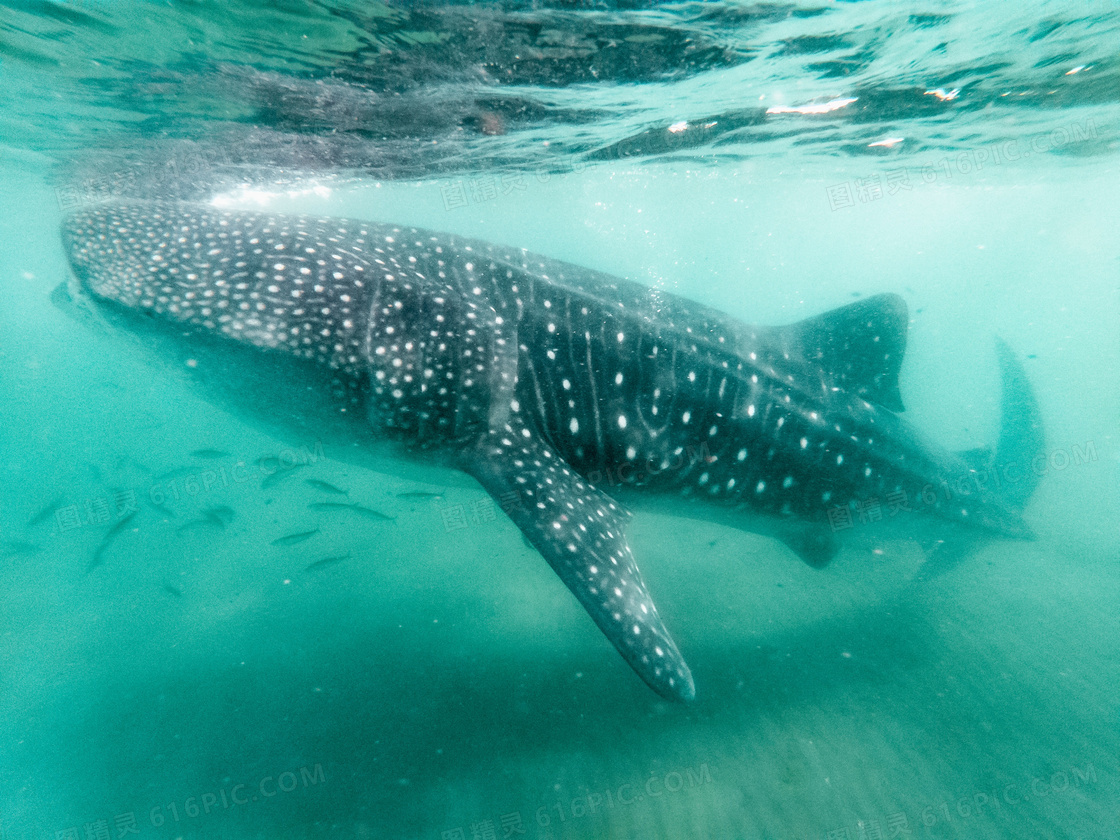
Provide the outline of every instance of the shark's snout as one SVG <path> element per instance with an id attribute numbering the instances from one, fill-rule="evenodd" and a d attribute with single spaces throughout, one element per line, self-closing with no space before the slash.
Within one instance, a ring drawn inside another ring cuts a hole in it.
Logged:
<path id="1" fill-rule="evenodd" d="M 108 239 L 105 231 L 95 232 L 98 222 L 96 213 L 88 211 L 68 216 L 63 223 L 61 233 L 64 250 L 72 271 L 65 281 L 56 286 L 50 297 L 52 304 L 60 311 L 96 330 L 104 326 L 96 305 L 97 297 L 105 297 L 106 279 L 114 268 L 98 259 L 98 248 L 94 245 Z"/>
<path id="2" fill-rule="evenodd" d="M 137 275 L 135 258 L 127 247 L 127 240 L 122 241 L 120 222 L 112 211 L 100 208 L 70 215 L 63 223 L 61 233 L 64 248 L 78 286 L 70 289 L 71 297 L 79 298 L 89 294 L 127 304 L 134 303 L 134 296 L 126 295 L 126 279 Z"/>
<path id="3" fill-rule="evenodd" d="M 64 221 L 61 230 L 61 237 L 65 252 L 75 276 L 84 283 L 89 265 L 89 245 L 83 233 L 87 226 L 85 220 L 89 213 L 69 215 Z M 57 288 L 55 294 L 59 293 Z"/>
<path id="4" fill-rule="evenodd" d="M 365 329 L 376 261 L 363 251 L 363 230 L 351 232 L 345 222 L 223 211 L 202 205 L 153 202 L 124 202 L 104 205 L 70 216 L 63 225 L 62 238 L 74 272 L 86 294 L 156 318 L 265 348 L 283 350 L 338 367 L 360 364 L 364 355 Z"/>

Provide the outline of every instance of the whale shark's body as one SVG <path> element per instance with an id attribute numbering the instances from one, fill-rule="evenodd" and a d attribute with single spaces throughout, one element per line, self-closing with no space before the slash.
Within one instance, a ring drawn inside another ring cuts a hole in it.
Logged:
<path id="1" fill-rule="evenodd" d="M 170 336 L 177 343 L 236 359 L 243 391 L 257 390 L 264 411 L 319 437 L 330 424 L 364 445 L 389 439 L 413 455 L 463 470 L 481 483 L 540 552 L 635 671 L 662 696 L 687 700 L 695 696 L 692 675 L 658 614 L 626 541 L 627 511 L 595 484 L 620 482 L 628 498 L 661 498 L 779 538 L 815 567 L 834 556 L 843 526 L 869 499 L 894 500 L 918 520 L 1015 538 L 1031 536 L 1019 513 L 1034 486 L 1027 480 L 998 492 L 977 481 L 961 494 L 961 478 L 977 475 L 977 463 L 926 442 L 901 418 L 897 378 L 905 346 L 907 313 L 901 298 L 883 294 L 785 328 L 752 327 L 702 305 L 610 276 L 512 248 L 411 228 L 348 220 L 234 212 L 187 204 L 135 203 L 100 207 L 70 217 L 63 232 L 81 295 L 128 329 Z M 1005 417 L 998 458 L 1025 463 L 1042 444 L 1035 403 L 1012 355 L 1002 348 Z"/>

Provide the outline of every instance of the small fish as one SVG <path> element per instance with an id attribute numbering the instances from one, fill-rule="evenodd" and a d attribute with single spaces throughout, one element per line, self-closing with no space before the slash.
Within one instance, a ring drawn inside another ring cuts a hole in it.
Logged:
<path id="1" fill-rule="evenodd" d="M 87 574 L 91 572 L 103 562 L 104 554 L 120 533 L 125 530 L 136 516 L 136 512 L 134 511 L 111 527 L 96 550 L 94 554 L 93 558 L 87 568 Z"/>
<path id="2" fill-rule="evenodd" d="M 61 507 L 65 497 L 60 496 L 50 503 L 33 516 L 31 520 L 27 523 L 27 527 L 33 527 L 43 523 L 48 519 Z"/>
<path id="3" fill-rule="evenodd" d="M 349 495 L 348 490 L 341 489 L 327 482 L 312 478 L 309 478 L 304 481 L 312 487 L 323 492 L 339 495 Z"/>
<path id="4" fill-rule="evenodd" d="M 187 466 L 174 469 L 157 476 L 153 479 L 153 483 L 158 483 L 189 475 L 196 474 L 198 467 Z"/>
<path id="5" fill-rule="evenodd" d="M 396 498 L 407 499 L 420 499 L 443 498 L 445 493 L 441 493 L 422 491 L 410 491 L 395 494 Z"/>
<path id="6" fill-rule="evenodd" d="M 350 511 L 369 518 L 380 521 L 395 521 L 395 517 L 389 516 L 359 504 L 355 503 L 321 502 L 308 505 L 309 509 L 317 511 Z"/>
<path id="7" fill-rule="evenodd" d="M 222 505 L 208 508 L 202 511 L 203 516 L 217 525 L 224 527 L 232 522 L 235 517 L 235 512 L 230 507 Z"/>
<path id="8" fill-rule="evenodd" d="M 183 594 L 181 590 L 173 585 L 169 584 L 164 584 L 162 588 L 166 592 L 178 598 L 182 598 Z"/>
<path id="9" fill-rule="evenodd" d="M 222 450 L 207 448 L 192 451 L 190 454 L 192 457 L 204 459 L 218 459 L 232 457 L 230 453 Z"/>
<path id="10" fill-rule="evenodd" d="M 216 528 L 220 530 L 224 528 L 224 524 L 209 518 L 203 518 L 189 521 L 176 529 L 176 533 L 181 534 L 202 528 Z"/>
<path id="11" fill-rule="evenodd" d="M 351 558 L 351 552 L 348 552 L 344 555 L 330 556 L 314 562 L 305 567 L 304 571 L 309 571 L 339 562 Z"/>
<path id="12" fill-rule="evenodd" d="M 261 481 L 261 490 L 269 489 L 288 477 L 293 473 L 308 466 L 308 464 L 295 464 L 291 466 L 279 469 L 266 477 Z"/>
<path id="13" fill-rule="evenodd" d="M 279 546 L 287 546 L 294 545 L 309 539 L 320 532 L 319 528 L 316 529 L 284 536 L 272 541 L 270 545 Z"/>
<path id="14" fill-rule="evenodd" d="M 40 547 L 36 544 L 23 541 L 5 541 L 0 543 L 0 557 L 7 559 L 8 558 L 21 555 L 34 553 L 40 550 Z"/>

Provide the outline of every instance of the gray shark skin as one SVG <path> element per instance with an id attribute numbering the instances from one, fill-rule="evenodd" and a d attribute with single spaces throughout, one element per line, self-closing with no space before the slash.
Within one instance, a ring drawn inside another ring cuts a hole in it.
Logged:
<path id="1" fill-rule="evenodd" d="M 813 566 L 823 566 L 839 549 L 828 512 L 870 497 L 905 494 L 913 503 L 932 487 L 956 486 L 983 466 L 927 442 L 902 419 L 897 379 L 905 346 L 908 313 L 901 298 L 883 294 L 787 327 L 754 327 L 686 299 L 524 251 L 419 229 L 342 219 L 270 215 L 175 203 L 126 203 L 79 212 L 64 223 L 63 238 L 78 283 L 73 292 L 111 325 L 149 343 L 161 341 L 193 368 L 226 364 L 207 379 L 234 379 L 239 399 L 258 400 L 257 410 L 311 435 L 331 434 L 365 448 L 386 441 L 410 457 L 462 470 L 478 481 L 539 551 L 638 675 L 663 697 L 688 701 L 696 695 L 692 674 L 659 615 L 625 538 L 629 511 L 587 479 L 624 463 L 640 463 L 624 487 L 627 499 L 658 499 L 779 538 Z M 1032 537 L 1020 514 L 1034 486 L 1026 480 L 998 491 L 979 482 L 966 493 L 939 493 L 907 521 L 981 536 Z M 1042 443 L 1037 407 L 1014 356 L 1000 345 L 1004 379 L 1004 424 L 997 461 L 1025 464 Z M 681 459 L 699 447 L 703 458 Z"/>

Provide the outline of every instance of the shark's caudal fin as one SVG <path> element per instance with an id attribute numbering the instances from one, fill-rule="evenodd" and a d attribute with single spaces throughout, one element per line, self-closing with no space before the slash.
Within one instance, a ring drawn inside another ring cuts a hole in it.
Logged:
<path id="1" fill-rule="evenodd" d="M 785 351 L 799 356 L 820 366 L 836 386 L 893 411 L 904 411 L 898 380 L 907 340 L 909 320 L 907 304 L 899 295 L 880 294 L 772 331 Z"/>
<path id="2" fill-rule="evenodd" d="M 1015 479 L 1004 482 L 1002 487 L 1004 498 L 1018 509 L 1024 508 L 1036 488 L 1040 478 L 1033 466 L 1034 457 L 1045 449 L 1045 439 L 1039 406 L 1020 362 L 1007 343 L 997 337 L 996 345 L 1001 371 L 1001 427 L 995 458 L 995 466 Z"/>
<path id="3" fill-rule="evenodd" d="M 995 485 L 995 490 L 1005 502 L 1019 512 L 1025 507 L 1037 486 L 1040 477 L 1033 467 L 1034 458 L 1046 448 L 1039 406 L 1020 362 L 1007 343 L 997 337 L 996 346 L 1001 372 L 1001 425 L 997 447 L 994 453 L 989 446 L 956 453 L 968 466 L 980 473 L 986 473 L 986 483 Z M 938 539 L 926 547 L 927 559 L 917 576 L 917 580 L 930 580 L 956 567 L 985 541 L 985 537 L 978 533 L 967 538 L 959 535 L 951 541 Z"/>
<path id="4" fill-rule="evenodd" d="M 1020 362 L 1006 342 L 996 336 L 996 347 L 1001 373 L 1001 422 L 998 443 L 994 450 L 989 446 L 960 451 L 955 454 L 972 469 L 985 475 L 986 482 L 994 487 L 1005 501 L 1019 511 L 1025 507 L 1037 486 L 1040 477 L 1033 467 L 1034 458 L 1046 448 L 1039 406 Z"/>
<path id="5" fill-rule="evenodd" d="M 476 478 L 503 507 L 531 544 L 540 552 L 622 656 L 651 688 L 667 699 L 686 701 L 695 698 L 694 682 L 687 665 L 658 615 L 623 533 L 630 514 L 574 473 L 543 439 L 514 415 L 503 428 L 494 429 L 476 446 L 464 454 L 462 468 Z"/>

